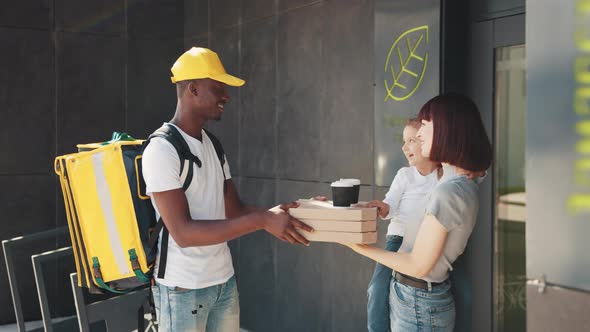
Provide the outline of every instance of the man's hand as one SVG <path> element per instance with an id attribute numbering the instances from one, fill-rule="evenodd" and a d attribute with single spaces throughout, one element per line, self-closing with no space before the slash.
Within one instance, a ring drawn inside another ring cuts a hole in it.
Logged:
<path id="1" fill-rule="evenodd" d="M 309 241 L 304 238 L 295 228 L 299 228 L 309 232 L 313 232 L 313 229 L 309 226 L 294 218 L 287 213 L 288 209 L 297 207 L 300 205 L 294 202 L 282 204 L 274 208 L 267 212 L 263 212 L 264 224 L 264 229 L 279 239 L 292 244 L 300 243 L 309 246 Z"/>
<path id="2" fill-rule="evenodd" d="M 365 207 L 377 207 L 377 211 L 381 218 L 384 218 L 389 214 L 390 206 L 386 203 L 382 201 L 376 200 L 370 201 L 372 202 L 367 203 Z"/>
<path id="3" fill-rule="evenodd" d="M 296 208 L 300 206 L 300 203 L 296 202 L 291 202 L 287 203 L 284 203 L 279 205 L 278 207 L 285 212 L 289 212 L 287 211 L 291 208 Z M 274 208 L 273 209 L 274 211 Z"/>

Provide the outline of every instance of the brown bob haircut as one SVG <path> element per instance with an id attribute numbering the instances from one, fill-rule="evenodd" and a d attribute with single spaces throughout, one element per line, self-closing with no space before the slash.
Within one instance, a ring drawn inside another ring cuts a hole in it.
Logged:
<path id="1" fill-rule="evenodd" d="M 421 109 L 417 116 L 419 120 L 433 121 L 433 140 L 429 158 L 433 161 L 450 164 L 472 172 L 483 171 L 490 167 L 492 160 L 492 147 L 483 124 L 479 110 L 473 101 L 464 95 L 450 93 L 437 96 L 428 101 Z"/>

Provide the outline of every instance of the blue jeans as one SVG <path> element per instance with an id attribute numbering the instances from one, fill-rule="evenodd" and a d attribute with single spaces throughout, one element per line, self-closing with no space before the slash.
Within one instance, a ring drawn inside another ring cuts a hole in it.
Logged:
<path id="1" fill-rule="evenodd" d="M 369 284 L 368 291 L 368 303 L 367 308 L 368 331 L 373 332 L 385 332 L 389 331 L 390 322 L 389 321 L 389 292 L 390 282 L 392 275 L 392 270 L 384 265 L 377 263 L 374 272 L 373 276 Z M 402 244 L 403 238 L 402 236 L 392 235 L 386 236 L 386 243 L 385 250 L 392 252 L 397 252 Z"/>
<path id="2" fill-rule="evenodd" d="M 455 303 L 451 291 L 451 284 L 448 280 L 437 286 L 433 286 L 431 292 L 403 284 L 393 279 L 391 280 L 390 303 L 392 309 L 390 314 L 391 326 L 391 332 L 397 332 L 422 331 L 426 332 L 435 331 L 444 331 L 453 332 L 455 321 Z"/>
<path id="3" fill-rule="evenodd" d="M 157 318 L 160 332 L 182 332 L 186 331 L 195 332 L 239 332 L 239 302 L 237 286 L 234 275 L 227 282 L 217 285 L 201 289 L 180 289 L 176 287 L 169 287 L 159 284 L 152 286 Z"/>

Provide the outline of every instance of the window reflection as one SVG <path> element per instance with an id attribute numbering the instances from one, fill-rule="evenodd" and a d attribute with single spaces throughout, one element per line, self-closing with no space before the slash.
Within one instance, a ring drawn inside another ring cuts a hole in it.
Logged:
<path id="1" fill-rule="evenodd" d="M 525 45 L 496 48 L 495 57 L 495 145 L 495 183 L 496 211 L 494 245 L 494 283 L 495 331 L 526 331 L 526 262 L 525 241 L 526 207 L 525 172 L 525 140 L 526 82 Z"/>

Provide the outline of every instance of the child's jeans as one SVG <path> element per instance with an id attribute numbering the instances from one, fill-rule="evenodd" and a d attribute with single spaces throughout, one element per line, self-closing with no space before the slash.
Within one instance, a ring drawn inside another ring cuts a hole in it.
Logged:
<path id="1" fill-rule="evenodd" d="M 389 292 L 391 279 L 393 270 L 381 264 L 377 263 L 371 280 L 368 289 L 368 332 L 388 332 L 390 329 Z M 387 235 L 385 250 L 392 252 L 398 252 L 404 237 L 395 235 Z"/>

